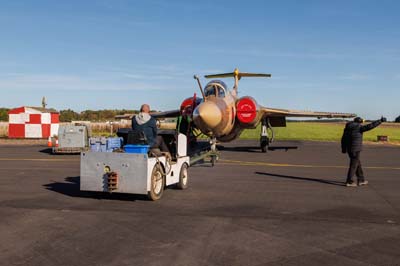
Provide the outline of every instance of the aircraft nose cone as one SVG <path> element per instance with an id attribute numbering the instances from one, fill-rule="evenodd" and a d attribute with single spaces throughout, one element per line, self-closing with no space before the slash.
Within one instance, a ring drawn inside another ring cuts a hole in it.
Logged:
<path id="1" fill-rule="evenodd" d="M 200 125 L 200 127 L 206 126 L 209 130 L 214 128 L 221 122 L 222 118 L 221 111 L 215 103 L 211 102 L 203 102 L 196 108 L 193 114 L 193 118 L 196 125 Z"/>

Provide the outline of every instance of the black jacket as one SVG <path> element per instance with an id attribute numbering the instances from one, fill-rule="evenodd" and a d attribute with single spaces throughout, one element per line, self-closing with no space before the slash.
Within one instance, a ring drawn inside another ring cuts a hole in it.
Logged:
<path id="1" fill-rule="evenodd" d="M 151 117 L 148 121 L 142 124 L 138 124 L 134 116 L 132 119 L 132 129 L 134 130 L 138 130 L 143 131 L 143 132 L 145 135 L 149 145 L 152 146 L 156 143 L 157 131 L 156 121 L 155 118 Z"/>
<path id="2" fill-rule="evenodd" d="M 341 146 L 343 154 L 344 153 L 358 152 L 362 150 L 363 132 L 369 131 L 370 130 L 380 125 L 382 120 L 378 120 L 366 125 L 362 125 L 361 123 L 355 122 L 348 122 L 345 127 L 341 141 Z"/>

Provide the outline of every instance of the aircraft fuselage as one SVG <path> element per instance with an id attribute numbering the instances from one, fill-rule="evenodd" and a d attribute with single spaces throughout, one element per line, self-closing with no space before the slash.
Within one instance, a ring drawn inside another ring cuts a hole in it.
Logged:
<path id="1" fill-rule="evenodd" d="M 236 118 L 236 106 L 238 99 L 230 92 L 222 81 L 216 80 L 208 83 L 205 88 L 205 98 L 195 109 L 193 113 L 193 119 L 196 126 L 199 129 L 205 134 L 211 137 L 215 137 L 218 141 L 226 142 L 234 140 L 239 136 L 243 129 L 240 123 Z"/>

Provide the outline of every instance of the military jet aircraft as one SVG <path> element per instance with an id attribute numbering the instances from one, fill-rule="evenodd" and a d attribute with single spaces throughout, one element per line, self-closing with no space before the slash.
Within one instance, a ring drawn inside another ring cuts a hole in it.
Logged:
<path id="1" fill-rule="evenodd" d="M 239 80 L 243 77 L 271 77 L 271 74 L 245 73 L 236 69 L 230 73 L 206 75 L 205 78 L 212 79 L 203 89 L 198 76 L 194 76 L 198 83 L 202 95 L 202 99 L 197 98 L 196 94 L 192 97 L 185 99 L 181 104 L 180 109 L 153 114 L 155 118 L 175 117 L 183 114 L 190 115 L 195 127 L 212 140 L 212 149 L 216 148 L 216 141 L 223 142 L 228 142 L 238 138 L 244 129 L 249 129 L 256 128 L 259 123 L 261 123 L 260 146 L 262 152 L 266 152 L 269 144 L 273 141 L 274 136 L 273 127 L 286 127 L 286 117 L 306 117 L 329 118 L 349 118 L 357 116 L 350 113 L 320 112 L 302 111 L 264 107 L 258 104 L 254 98 L 250 96 L 238 97 L 238 88 Z M 215 78 L 226 78 L 229 77 L 234 77 L 234 85 L 230 91 L 226 84 L 222 81 Z M 270 134 L 268 132 L 269 128 Z"/>

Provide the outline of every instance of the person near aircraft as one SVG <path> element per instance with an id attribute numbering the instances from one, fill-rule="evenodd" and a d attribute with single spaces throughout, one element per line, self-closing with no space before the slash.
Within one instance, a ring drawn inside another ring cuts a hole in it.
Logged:
<path id="1" fill-rule="evenodd" d="M 169 152 L 169 150 L 162 137 L 162 136 L 157 135 L 157 130 L 156 119 L 150 115 L 150 106 L 147 104 L 143 104 L 140 109 L 140 113 L 132 118 L 132 129 L 135 130 L 142 131 L 146 137 L 148 143 L 151 149 L 158 148 L 163 152 Z"/>
<path id="2" fill-rule="evenodd" d="M 178 116 L 177 121 L 176 130 L 180 133 L 184 134 L 187 136 L 188 136 L 190 128 L 191 119 L 189 114 L 191 114 L 191 110 L 188 110 L 192 108 L 188 107 L 184 109 L 183 109 L 180 116 Z"/>
<path id="3" fill-rule="evenodd" d="M 363 133 L 372 129 L 378 126 L 383 122 L 386 122 L 386 118 L 382 117 L 381 119 L 374 121 L 370 124 L 362 125 L 363 119 L 357 116 L 354 120 L 347 123 L 344 129 L 342 137 L 341 142 L 342 153 L 347 153 L 350 159 L 349 169 L 347 175 L 346 186 L 351 187 L 355 187 L 368 184 L 368 181 L 365 179 L 361 164 L 360 158 L 360 154 L 362 150 Z M 357 183 L 353 182 L 353 177 L 355 174 L 357 177 Z"/>
<path id="4" fill-rule="evenodd" d="M 190 148 L 192 148 L 196 147 L 197 142 L 197 138 L 195 134 L 194 133 L 194 125 L 192 120 L 191 117 L 193 109 L 192 106 L 186 106 L 183 108 L 181 108 L 181 115 L 177 117 L 176 131 L 179 133 L 186 135 L 188 144 Z"/>

